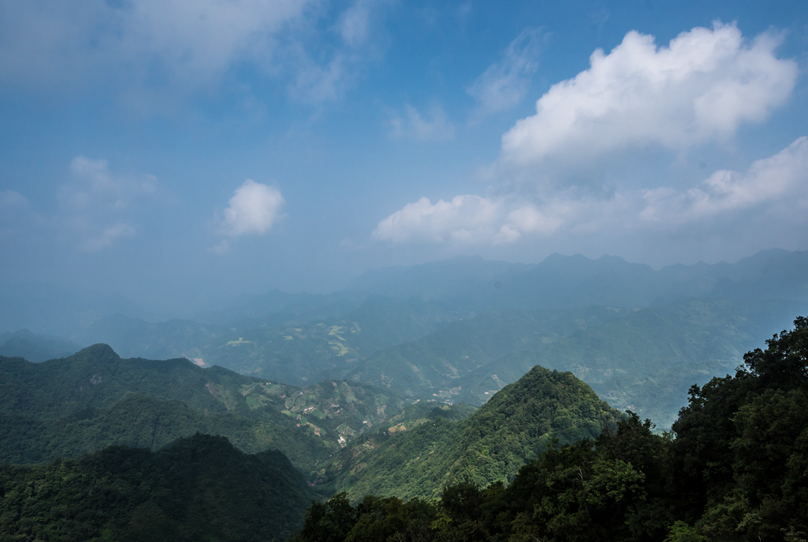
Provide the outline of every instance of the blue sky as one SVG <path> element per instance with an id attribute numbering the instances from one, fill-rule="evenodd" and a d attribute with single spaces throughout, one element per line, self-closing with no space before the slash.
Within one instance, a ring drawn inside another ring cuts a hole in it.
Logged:
<path id="1" fill-rule="evenodd" d="M 765 248 L 808 249 L 808 6 L 803 2 L 696 2 L 678 1 L 578 2 L 449 2 L 277 0 L 114 0 L 26 1 L 0 0 L 0 273 L 4 286 L 33 281 L 123 294 L 145 304 L 190 305 L 214 297 L 279 288 L 289 291 L 331 291 L 368 268 L 421 263 L 462 254 L 533 263 L 552 253 L 619 256 L 656 267 L 674 263 L 733 261 Z"/>

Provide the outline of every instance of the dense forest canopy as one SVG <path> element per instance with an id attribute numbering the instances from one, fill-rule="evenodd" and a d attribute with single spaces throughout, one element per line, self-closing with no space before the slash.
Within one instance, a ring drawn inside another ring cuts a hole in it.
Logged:
<path id="1" fill-rule="evenodd" d="M 0 539 L 27 541 L 132 541 L 265 540 L 284 539 L 298 527 L 306 505 L 312 497 L 301 476 L 280 452 L 247 455 L 238 451 L 223 437 L 197 435 L 178 441 L 156 453 L 143 449 L 115 446 L 77 460 L 60 460 L 48 465 L 32 467 L 0 466 Z"/>

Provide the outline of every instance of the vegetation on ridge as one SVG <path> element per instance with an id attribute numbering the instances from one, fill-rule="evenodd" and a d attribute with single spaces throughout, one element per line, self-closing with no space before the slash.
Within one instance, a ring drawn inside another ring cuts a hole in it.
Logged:
<path id="1" fill-rule="evenodd" d="M 465 420 L 453 422 L 439 416 L 405 432 L 387 430 L 361 439 L 333 457 L 323 471 L 323 476 L 336 491 L 345 491 L 353 501 L 369 494 L 407 498 L 432 498 L 438 496 L 443 488 L 464 479 L 482 485 L 510 479 L 524 463 L 532 459 L 555 439 L 565 443 L 596 437 L 604 427 L 613 426 L 621 415 L 598 398 L 590 388 L 571 374 L 552 371 L 536 366 L 515 383 L 498 392 L 491 400 Z"/>
<path id="2" fill-rule="evenodd" d="M 393 392 L 355 383 L 326 381 L 304 389 L 245 376 L 217 367 L 203 369 L 184 359 L 159 361 L 121 358 L 106 345 L 95 345 L 67 358 L 34 364 L 19 358 L 0 358 L 0 424 L 5 430 L 0 433 L 0 460 L 25 463 L 51 460 L 57 457 L 76 457 L 111 444 L 145 446 L 156 449 L 176 439 L 199 431 L 226 436 L 243 451 L 254 452 L 272 448 L 281 449 L 304 472 L 310 472 L 318 461 L 335 452 L 353 438 L 373 428 L 401 410 L 405 401 Z"/>

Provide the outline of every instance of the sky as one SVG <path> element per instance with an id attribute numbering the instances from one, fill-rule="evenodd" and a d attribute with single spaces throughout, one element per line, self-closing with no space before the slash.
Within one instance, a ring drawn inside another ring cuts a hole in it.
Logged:
<path id="1" fill-rule="evenodd" d="M 391 0 L 0 0 L 0 287 L 39 284 L 121 294 L 144 305 L 186 307 L 219 297 L 272 290 L 326 292 L 338 289 L 369 268 L 426 263 L 462 254 L 515 262 L 538 262 L 551 254 L 615 255 L 657 268 L 676 263 L 733 261 L 768 248 L 808 250 L 808 4 L 801 1 L 691 1 L 443 2 Z"/>

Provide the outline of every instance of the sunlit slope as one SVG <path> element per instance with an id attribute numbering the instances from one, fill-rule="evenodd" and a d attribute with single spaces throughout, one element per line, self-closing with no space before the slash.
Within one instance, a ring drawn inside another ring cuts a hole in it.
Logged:
<path id="1" fill-rule="evenodd" d="M 467 479 L 483 485 L 512 477 L 525 462 L 531 459 L 554 438 L 566 443 L 597 436 L 603 428 L 617 420 L 620 414 L 604 402 L 586 385 L 571 374 L 548 370 L 537 366 L 513 384 L 506 387 L 466 420 L 454 422 L 436 418 L 407 431 L 386 432 L 366 437 L 339 453 L 330 464 L 327 477 L 336 490 L 345 490 L 353 500 L 366 494 L 429 498 L 437 497 L 443 487 Z"/>
<path id="2" fill-rule="evenodd" d="M 222 368 L 201 369 L 185 359 L 159 361 L 121 358 L 107 345 L 95 345 L 67 358 L 34 364 L 19 358 L 0 358 L 0 421 L 6 429 L 0 435 L 3 461 L 40 461 L 59 456 L 74 456 L 114 442 L 156 448 L 172 440 L 198 431 L 225 435 L 243 450 L 256 451 L 271 447 L 280 449 L 307 472 L 313 468 L 317 460 L 335 451 L 353 437 L 369 430 L 402 409 L 404 401 L 394 393 L 355 383 L 327 381 L 304 389 L 244 376 Z"/>
<path id="3" fill-rule="evenodd" d="M 222 438 L 197 435 L 155 453 L 145 449 L 112 447 L 78 460 L 67 460 L 34 467 L 0 466 L 0 482 L 6 498 L 0 499 L 0 538 L 7 540 L 145 540 L 155 541 L 240 540 L 274 540 L 288 537 L 301 526 L 305 510 L 312 497 L 302 477 L 279 451 L 247 456 Z"/>

